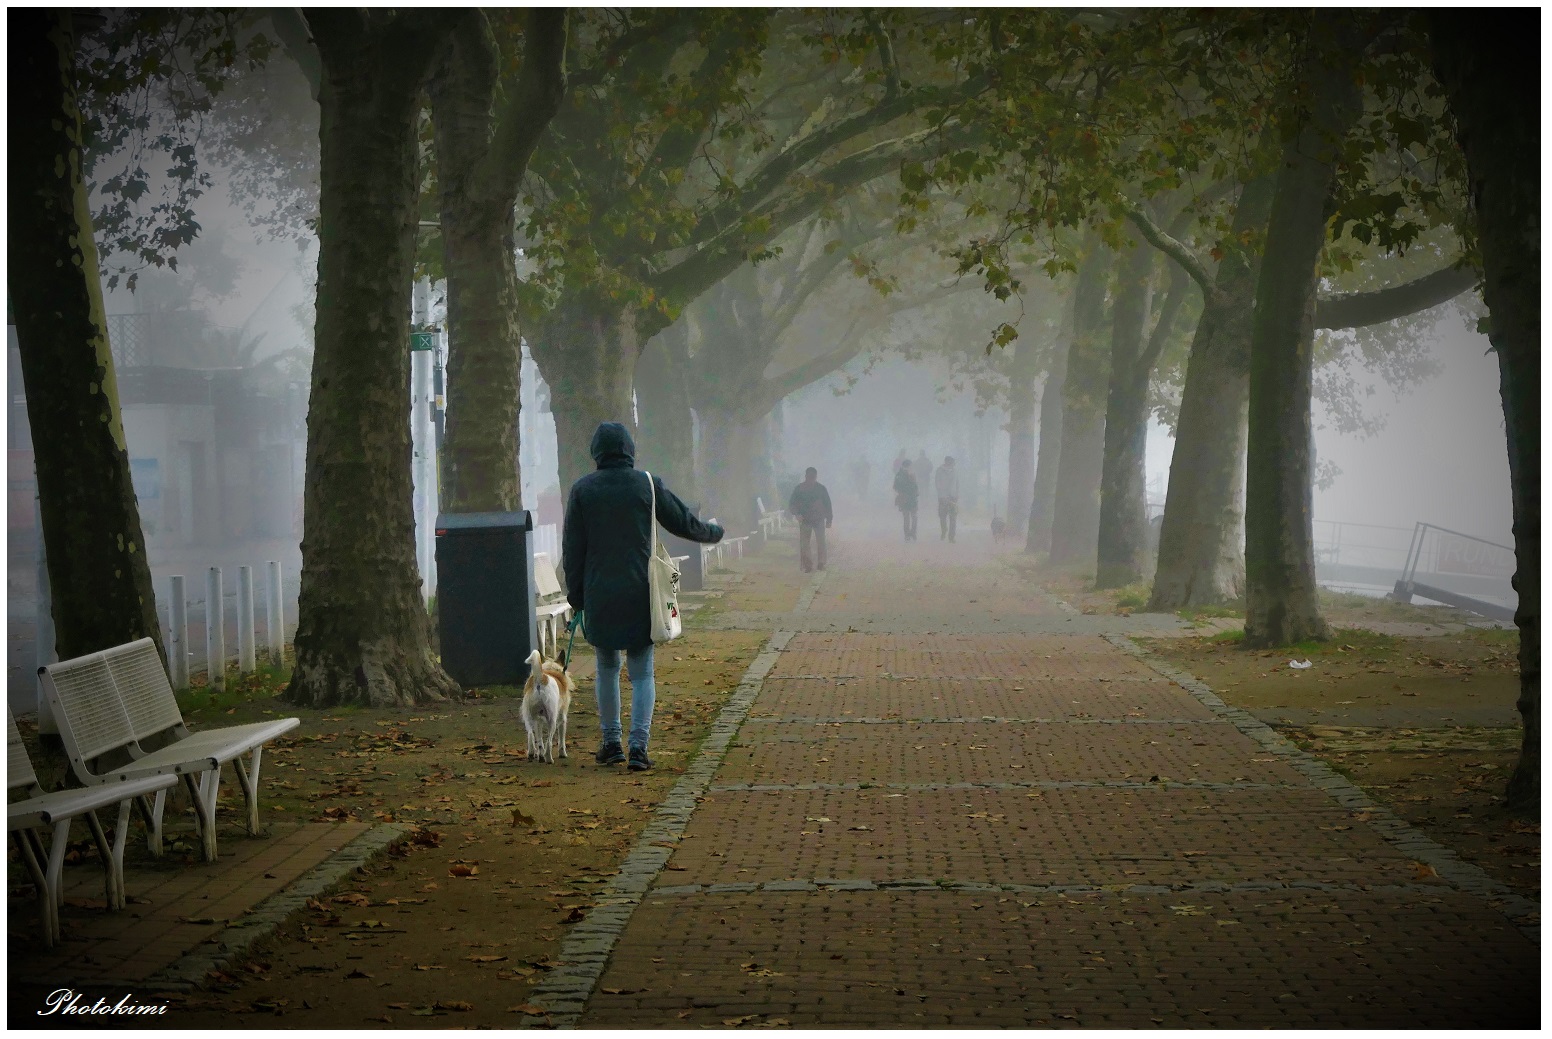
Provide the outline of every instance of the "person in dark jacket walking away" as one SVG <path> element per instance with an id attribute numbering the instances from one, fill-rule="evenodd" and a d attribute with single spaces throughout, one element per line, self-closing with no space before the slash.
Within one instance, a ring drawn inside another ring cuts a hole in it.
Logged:
<path id="1" fill-rule="evenodd" d="M 904 540 L 913 542 L 916 538 L 918 499 L 918 487 L 909 459 L 903 458 L 899 463 L 893 485 L 896 495 L 896 507 L 903 513 Z"/>
<path id="2" fill-rule="evenodd" d="M 647 751 L 655 699 L 654 648 L 651 638 L 648 566 L 654 519 L 670 532 L 687 540 L 708 544 L 720 541 L 725 531 L 715 523 L 704 523 L 655 475 L 649 478 L 634 468 L 635 445 L 627 429 L 620 423 L 604 422 L 596 430 L 589 447 L 598 470 L 579 479 L 571 489 L 564 517 L 562 555 L 568 602 L 583 620 L 583 635 L 594 648 L 597 666 L 595 685 L 602 739 L 594 760 L 601 764 L 615 764 L 627 759 L 621 743 L 620 678 L 622 650 L 632 686 L 629 770 L 640 771 L 653 767 Z M 651 515 L 655 489 L 656 517 Z"/>
<path id="3" fill-rule="evenodd" d="M 789 501 L 787 512 L 798 518 L 800 525 L 800 564 L 804 573 L 814 570 L 814 561 L 810 543 L 817 539 L 817 569 L 823 571 L 826 567 L 827 556 L 825 530 L 833 524 L 832 504 L 827 489 L 817 481 L 817 468 L 810 467 L 805 470 L 805 479 L 794 490 Z"/>

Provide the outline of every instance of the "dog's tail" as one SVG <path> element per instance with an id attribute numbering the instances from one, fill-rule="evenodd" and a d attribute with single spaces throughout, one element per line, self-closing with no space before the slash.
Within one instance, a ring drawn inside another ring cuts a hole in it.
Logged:
<path id="1" fill-rule="evenodd" d="M 531 670 L 531 675 L 536 683 L 542 683 L 545 677 L 542 668 L 543 658 L 541 653 L 537 649 L 528 656 L 527 661 Z"/>

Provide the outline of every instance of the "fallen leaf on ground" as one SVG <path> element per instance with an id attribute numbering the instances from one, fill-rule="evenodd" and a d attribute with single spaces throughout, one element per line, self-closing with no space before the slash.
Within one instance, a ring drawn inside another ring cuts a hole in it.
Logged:
<path id="1" fill-rule="evenodd" d="M 1415 875 L 1415 880 L 1423 880 L 1431 878 L 1437 878 L 1438 874 L 1434 867 L 1425 863 L 1418 862 L 1414 864 L 1416 870 Z"/>
<path id="2" fill-rule="evenodd" d="M 526 1015 L 543 1016 L 548 1014 L 548 1010 L 527 1002 L 508 1008 L 508 1012 L 522 1013 Z"/>

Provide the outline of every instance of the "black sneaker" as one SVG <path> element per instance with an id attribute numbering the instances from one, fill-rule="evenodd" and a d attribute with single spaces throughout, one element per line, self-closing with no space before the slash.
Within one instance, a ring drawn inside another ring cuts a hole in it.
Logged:
<path id="1" fill-rule="evenodd" d="M 624 751 L 619 741 L 603 744 L 595 754 L 595 760 L 598 764 L 605 765 L 617 764 L 627 760 Z"/>
<path id="2" fill-rule="evenodd" d="M 630 747 L 628 769 L 632 771 L 644 771 L 653 768 L 653 763 L 647 754 L 645 748 Z"/>

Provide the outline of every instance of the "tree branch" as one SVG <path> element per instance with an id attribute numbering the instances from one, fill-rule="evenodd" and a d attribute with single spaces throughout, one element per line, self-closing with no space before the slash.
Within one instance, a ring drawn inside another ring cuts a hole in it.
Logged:
<path id="1" fill-rule="evenodd" d="M 736 195 L 700 218 L 688 237 L 691 243 L 708 241 L 722 234 L 787 181 L 792 174 L 830 149 L 915 110 L 941 91 L 918 89 L 886 97 L 867 111 L 845 118 L 798 141 L 771 158 L 748 179 Z M 981 79 L 966 81 L 955 93 L 968 96 L 985 85 Z"/>
<path id="2" fill-rule="evenodd" d="M 528 14 L 522 65 L 515 88 L 507 93 L 498 110 L 492 142 L 482 166 L 481 180 L 497 177 L 515 193 L 541 136 L 559 110 L 568 89 L 565 65 L 568 40 L 568 10 L 564 8 L 532 8 Z"/>
<path id="3" fill-rule="evenodd" d="M 315 102 L 319 99 L 322 83 L 322 66 L 318 50 L 312 39 L 308 24 L 303 18 L 299 8 L 277 8 L 270 12 L 271 23 L 285 50 L 297 65 L 308 83 L 311 96 Z"/>
<path id="4" fill-rule="evenodd" d="M 1168 290 L 1157 321 L 1147 344 L 1137 360 L 1135 371 L 1142 380 L 1148 380 L 1162 352 L 1173 332 L 1176 321 L 1186 299 L 1193 280 L 1185 269 L 1178 265 L 1172 265 Z"/>
<path id="5" fill-rule="evenodd" d="M 863 349 L 861 342 L 850 334 L 858 322 L 854 321 L 843 341 L 848 344 L 833 352 L 816 357 L 772 378 L 762 381 L 754 407 L 760 415 L 766 414 L 787 396 L 836 371 L 858 355 Z"/>
<path id="6" fill-rule="evenodd" d="M 881 65 L 885 75 L 885 100 L 890 99 L 899 95 L 901 91 L 901 82 L 891 37 L 875 15 L 869 14 L 866 19 L 870 31 L 875 39 Z"/>
<path id="7" fill-rule="evenodd" d="M 748 215 L 766 220 L 765 230 L 751 235 L 741 226 L 729 227 L 682 260 L 650 277 L 647 282 L 662 297 L 682 299 L 694 298 L 743 262 L 749 248 L 766 245 L 787 229 L 814 214 L 841 192 L 897 169 L 901 162 L 918 155 L 926 155 L 939 129 L 931 128 L 865 148 L 834 163 L 808 187 L 774 200 L 760 210 Z"/>
<path id="8" fill-rule="evenodd" d="M 1383 323 L 1442 304 L 1481 283 L 1480 273 L 1470 268 L 1449 267 L 1395 287 L 1379 290 L 1321 297 L 1316 306 L 1315 327 L 1325 329 L 1343 329 Z"/>
<path id="9" fill-rule="evenodd" d="M 1162 251 L 1183 268 L 1188 275 L 1200 285 L 1205 293 L 1211 293 L 1213 289 L 1213 279 L 1205 265 L 1189 247 L 1160 228 L 1142 208 L 1134 205 L 1128 209 L 1128 217 L 1150 244 Z"/>

